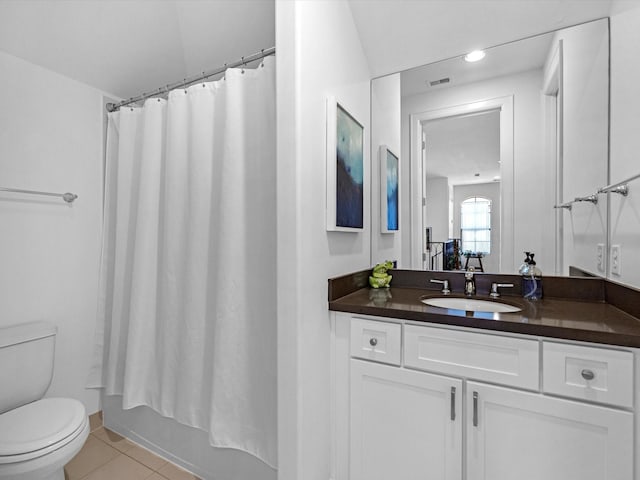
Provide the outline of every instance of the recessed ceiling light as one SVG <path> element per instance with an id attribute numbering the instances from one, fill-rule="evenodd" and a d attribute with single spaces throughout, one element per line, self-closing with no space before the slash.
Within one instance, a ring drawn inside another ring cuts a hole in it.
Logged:
<path id="1" fill-rule="evenodd" d="M 486 53 L 482 50 L 476 50 L 471 52 L 464 56 L 464 60 L 467 62 L 476 62 L 483 59 L 485 57 Z"/>

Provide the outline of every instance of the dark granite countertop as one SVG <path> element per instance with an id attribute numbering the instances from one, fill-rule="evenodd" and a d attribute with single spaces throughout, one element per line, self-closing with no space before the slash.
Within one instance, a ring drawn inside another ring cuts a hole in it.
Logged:
<path id="1" fill-rule="evenodd" d="M 503 295 L 497 300 L 521 308 L 521 312 L 509 313 L 470 312 L 429 306 L 421 302 L 421 298 L 444 296 L 437 290 L 402 285 L 384 289 L 374 289 L 362 286 L 361 271 L 347 290 L 340 289 L 344 295 L 336 295 L 335 288 L 333 293 L 330 279 L 329 310 L 441 324 L 548 337 L 623 346 L 640 347 L 640 319 L 609 303 L 603 297 L 594 299 L 545 297 L 541 300 L 531 301 L 515 295 Z M 496 301 L 487 295 L 477 295 L 473 298 L 491 301 Z M 453 293 L 450 297 L 465 297 Z M 593 282 L 587 285 L 595 286 Z"/>

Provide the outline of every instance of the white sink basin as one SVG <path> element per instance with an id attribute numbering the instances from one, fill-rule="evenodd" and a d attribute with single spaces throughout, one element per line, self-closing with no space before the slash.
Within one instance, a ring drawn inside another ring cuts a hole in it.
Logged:
<path id="1" fill-rule="evenodd" d="M 521 311 L 521 308 L 496 301 L 491 301 L 469 298 L 447 297 L 436 297 L 432 298 L 425 298 L 420 301 L 428 305 L 442 308 L 476 312 L 509 313 Z"/>

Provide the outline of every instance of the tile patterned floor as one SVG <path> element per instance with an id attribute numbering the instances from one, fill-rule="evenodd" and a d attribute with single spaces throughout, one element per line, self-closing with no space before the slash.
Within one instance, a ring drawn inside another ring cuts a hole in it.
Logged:
<path id="1" fill-rule="evenodd" d="M 119 435 L 103 427 L 100 415 L 91 415 L 91 432 L 81 451 L 65 466 L 65 480 L 200 480 L 196 476 L 183 470 Z"/>

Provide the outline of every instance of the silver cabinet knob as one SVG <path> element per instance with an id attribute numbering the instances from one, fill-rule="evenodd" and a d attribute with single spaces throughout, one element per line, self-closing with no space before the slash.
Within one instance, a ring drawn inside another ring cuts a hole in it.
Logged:
<path id="1" fill-rule="evenodd" d="M 581 372 L 581 376 L 586 380 L 593 380 L 595 377 L 595 375 L 593 371 L 588 369 L 583 369 Z"/>
<path id="2" fill-rule="evenodd" d="M 376 346 L 378 342 L 377 338 L 373 337 L 369 340 L 370 345 L 374 347 Z"/>

